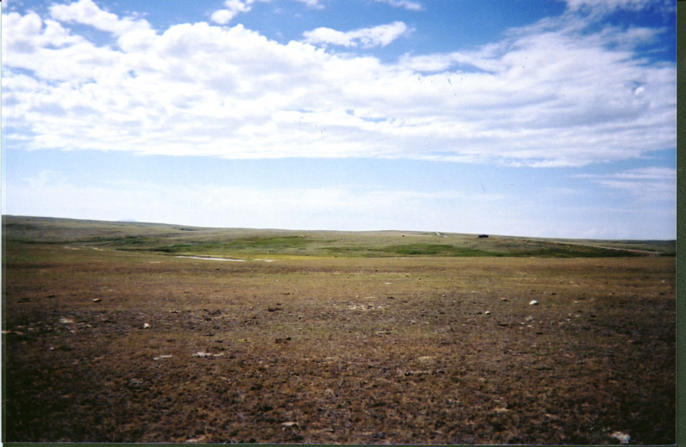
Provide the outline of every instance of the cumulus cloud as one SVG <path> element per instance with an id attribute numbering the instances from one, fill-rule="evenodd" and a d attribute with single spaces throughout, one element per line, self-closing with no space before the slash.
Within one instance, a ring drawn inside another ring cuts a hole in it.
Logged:
<path id="1" fill-rule="evenodd" d="M 637 157 L 651 151 L 675 147 L 675 65 L 667 62 L 647 63 L 634 49 L 655 36 L 656 29 L 613 28 L 568 15 L 510 31 L 500 41 L 465 51 L 404 56 L 393 63 L 363 54 L 336 54 L 320 42 L 358 49 L 388 44 L 408 30 L 403 22 L 346 32 L 312 30 L 303 42 L 278 43 L 242 26 L 214 26 L 205 22 L 178 24 L 157 32 L 145 20 L 116 16 L 88 0 L 52 6 L 48 17 L 14 12 L 3 13 L 3 98 L 6 144 L 27 149 L 65 149 L 117 150 L 151 154 L 188 155 L 238 158 L 323 157 L 365 157 L 488 162 L 534 166 L 575 166 Z M 65 27 L 70 23 L 82 23 L 113 34 L 113 42 L 100 45 Z"/>
<path id="2" fill-rule="evenodd" d="M 105 11 L 99 7 L 91 0 L 81 0 L 68 4 L 53 4 L 49 9 L 51 17 L 59 22 L 68 23 L 75 23 L 89 25 L 99 30 L 113 33 L 119 36 L 138 29 L 150 29 L 148 22 L 142 19 L 120 18 L 115 14 Z"/>
<path id="3" fill-rule="evenodd" d="M 212 21 L 221 25 L 227 24 L 233 18 L 240 13 L 251 11 L 251 4 L 255 1 L 251 0 L 227 0 L 223 3 L 227 8 L 215 11 L 211 17 Z"/>
<path id="4" fill-rule="evenodd" d="M 356 47 L 369 48 L 379 46 L 386 46 L 408 31 L 407 27 L 403 22 L 397 21 L 392 23 L 345 32 L 325 27 L 321 27 L 304 33 L 305 42 L 316 44 L 329 44 L 347 47 Z"/>

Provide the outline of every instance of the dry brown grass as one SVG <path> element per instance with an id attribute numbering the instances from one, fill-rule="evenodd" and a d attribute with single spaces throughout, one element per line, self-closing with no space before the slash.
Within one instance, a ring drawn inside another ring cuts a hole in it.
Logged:
<path id="1" fill-rule="evenodd" d="M 74 250 L 55 245 L 9 243 L 6 254 L 3 311 L 5 441 L 228 442 L 233 441 L 339 443 L 613 443 L 609 434 L 616 430 L 631 434 L 632 443 L 674 443 L 675 337 L 674 258 L 665 257 L 574 259 L 506 258 L 321 258 L 225 263 L 85 248 Z M 220 356 L 194 357 L 200 351 Z"/>

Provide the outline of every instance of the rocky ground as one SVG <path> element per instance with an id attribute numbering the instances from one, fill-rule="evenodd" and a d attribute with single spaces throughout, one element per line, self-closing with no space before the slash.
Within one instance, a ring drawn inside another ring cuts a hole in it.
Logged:
<path id="1" fill-rule="evenodd" d="M 6 251 L 3 306 L 4 441 L 395 443 L 673 443 L 675 406 L 675 265 L 672 257 L 574 259 L 490 258 L 279 259 L 220 263 L 207 260 L 37 244 L 10 244 Z"/>

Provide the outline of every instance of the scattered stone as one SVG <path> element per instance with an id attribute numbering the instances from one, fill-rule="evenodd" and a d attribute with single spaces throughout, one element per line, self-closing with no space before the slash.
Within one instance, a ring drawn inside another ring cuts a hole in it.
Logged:
<path id="1" fill-rule="evenodd" d="M 151 325 L 149 323 L 145 322 L 142 327 L 143 329 L 147 329 L 151 328 Z"/>
<path id="2" fill-rule="evenodd" d="M 284 422 L 281 424 L 284 429 L 289 428 L 293 428 L 298 426 L 299 425 L 297 422 L 293 421 L 286 421 L 288 422 Z"/>
<path id="3" fill-rule="evenodd" d="M 73 324 L 74 322 L 74 320 L 70 318 L 62 317 L 59 320 L 60 323 L 65 324 Z"/>
<path id="4" fill-rule="evenodd" d="M 619 431 L 614 431 L 610 436 L 616 439 L 623 445 L 629 444 L 631 438 L 630 435 Z"/>
<path id="5" fill-rule="evenodd" d="M 168 359 L 173 357 L 173 355 L 169 354 L 162 354 L 162 355 L 154 357 L 153 360 L 155 360 Z"/>
<path id="6" fill-rule="evenodd" d="M 279 307 L 272 307 L 270 306 L 266 309 L 270 312 L 278 311 L 283 310 Z"/>
<path id="7" fill-rule="evenodd" d="M 95 298 L 92 300 L 94 303 L 98 303 L 102 301 L 103 300 L 99 298 Z"/>
<path id="8" fill-rule="evenodd" d="M 201 351 L 199 351 L 194 354 L 193 353 L 193 357 L 206 358 L 213 358 L 220 357 L 224 355 L 224 353 L 213 353 Z"/>
<path id="9" fill-rule="evenodd" d="M 537 305 L 539 304 L 537 300 L 531 300 L 529 303 L 530 306 Z"/>
<path id="10" fill-rule="evenodd" d="M 422 356 L 417 359 L 420 362 L 425 363 L 432 362 L 436 359 L 435 358 L 434 356 Z"/>
<path id="11" fill-rule="evenodd" d="M 510 410 L 504 407 L 496 407 L 493 411 L 498 414 L 509 412 Z"/>
<path id="12" fill-rule="evenodd" d="M 500 301 L 504 302 L 508 302 L 509 301 L 508 298 L 504 297 L 500 298 Z"/>
<path id="13" fill-rule="evenodd" d="M 484 312 L 485 315 L 489 315 L 492 313 L 488 310 Z"/>

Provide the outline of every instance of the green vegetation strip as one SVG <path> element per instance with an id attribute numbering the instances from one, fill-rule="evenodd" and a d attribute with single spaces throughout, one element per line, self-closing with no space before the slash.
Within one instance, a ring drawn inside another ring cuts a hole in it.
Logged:
<path id="1" fill-rule="evenodd" d="M 12 216 L 3 216 L 5 241 L 16 243 L 62 244 L 66 246 L 87 246 L 129 251 L 141 251 L 179 255 L 229 257 L 247 257 L 264 255 L 358 257 L 407 257 L 418 256 L 441 257 L 549 257 L 560 258 L 583 257 L 614 257 L 660 255 L 674 256 L 676 241 L 613 241 L 533 238 L 502 236 L 479 237 L 467 234 L 387 231 L 353 232 L 273 230 L 185 227 L 174 225 L 89 221 Z"/>

